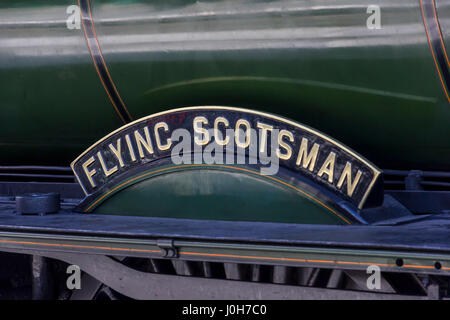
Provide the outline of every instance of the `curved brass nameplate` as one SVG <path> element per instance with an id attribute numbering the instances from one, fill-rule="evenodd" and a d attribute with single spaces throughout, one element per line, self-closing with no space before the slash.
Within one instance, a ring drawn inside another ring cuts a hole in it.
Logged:
<path id="1" fill-rule="evenodd" d="M 381 171 L 364 158 L 337 141 L 316 130 L 301 124 L 270 114 L 241 108 L 214 106 L 204 106 L 175 109 L 147 116 L 126 125 L 111 133 L 90 147 L 70 164 L 87 197 L 93 202 L 97 201 L 123 182 L 150 170 L 164 170 L 168 166 L 208 165 L 251 168 L 273 179 L 278 179 L 282 176 L 282 182 L 288 184 L 297 179 L 308 181 L 314 186 L 313 194 L 320 199 L 321 193 L 326 193 L 337 199 L 341 199 L 359 209 L 370 206 L 380 205 L 382 201 L 381 183 L 382 179 Z"/>

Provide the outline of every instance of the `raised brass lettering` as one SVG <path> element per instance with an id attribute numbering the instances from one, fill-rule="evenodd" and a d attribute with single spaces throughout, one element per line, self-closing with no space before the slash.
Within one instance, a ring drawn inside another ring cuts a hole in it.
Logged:
<path id="1" fill-rule="evenodd" d="M 149 133 L 148 127 L 144 127 L 144 131 L 145 139 L 144 139 L 137 129 L 134 132 L 134 134 L 140 157 L 140 158 L 144 158 L 145 157 L 142 146 L 146 149 L 149 154 L 151 155 L 154 153 Z"/>
<path id="2" fill-rule="evenodd" d="M 246 148 L 250 145 L 251 129 L 250 123 L 246 120 L 242 119 L 240 119 L 236 122 L 235 131 L 235 142 L 238 147 L 242 148 Z M 241 143 L 240 139 L 239 134 L 241 130 L 240 127 L 243 126 L 246 128 L 245 131 L 245 141 Z"/>
<path id="3" fill-rule="evenodd" d="M 259 138 L 260 140 L 260 151 L 261 153 L 266 152 L 267 133 L 267 132 L 272 130 L 273 128 L 274 127 L 263 123 L 258 122 L 257 125 L 258 128 L 261 129 L 260 132 L 261 133 Z"/>
<path id="4" fill-rule="evenodd" d="M 351 176 L 352 167 L 350 162 L 347 162 L 345 167 L 341 175 L 337 184 L 337 188 L 341 189 L 342 186 L 345 180 L 347 181 L 347 194 L 350 198 L 351 197 L 358 184 L 359 181 L 362 174 L 362 173 L 359 169 L 353 182 L 352 181 L 352 174 Z"/>
<path id="5" fill-rule="evenodd" d="M 334 170 L 336 155 L 334 152 L 330 152 L 327 158 L 324 162 L 317 175 L 319 176 L 317 177 L 322 177 L 323 174 L 327 174 L 328 176 L 328 181 L 329 183 L 333 183 L 334 174 Z"/>
<path id="6" fill-rule="evenodd" d="M 204 117 L 203 116 L 199 116 L 194 118 L 193 123 L 193 128 L 195 132 L 199 134 L 203 134 L 203 139 L 201 139 L 196 135 L 194 138 L 195 143 L 200 146 L 208 144 L 210 140 L 209 134 L 207 130 L 208 129 L 203 128 L 203 124 L 208 124 L 208 120 Z"/>
<path id="7" fill-rule="evenodd" d="M 94 169 L 90 170 L 89 171 L 87 167 L 95 161 L 94 157 L 90 157 L 89 159 L 85 161 L 82 165 L 84 171 L 92 187 L 96 187 L 96 185 L 92 178 L 92 177 L 96 172 L 96 170 Z"/>
<path id="8" fill-rule="evenodd" d="M 320 146 L 319 144 L 315 143 L 308 154 L 308 139 L 302 137 L 302 141 L 300 146 L 296 164 L 298 167 L 301 163 L 304 169 L 309 168 L 309 171 L 313 171 L 314 169 L 318 154 L 318 153 Z"/>
<path id="9" fill-rule="evenodd" d="M 101 151 L 97 152 L 97 156 L 99 160 L 102 167 L 104 173 L 106 177 L 110 176 L 118 170 L 117 166 L 115 166 L 110 169 L 108 169 L 104 160 L 101 152 L 99 152 Z"/>
<path id="10" fill-rule="evenodd" d="M 223 117 L 217 117 L 214 122 L 214 132 L 215 140 L 217 144 L 223 146 L 228 144 L 230 139 L 227 135 L 225 138 L 226 139 L 220 139 L 219 136 L 219 131 L 218 127 L 219 123 L 223 123 L 225 127 L 229 127 L 229 123 L 227 119 Z"/>
<path id="11" fill-rule="evenodd" d="M 168 138 L 166 144 L 162 144 L 161 141 L 158 130 L 161 128 L 165 130 L 163 131 L 169 131 L 169 128 L 166 122 L 160 122 L 156 124 L 154 128 L 155 137 L 158 148 L 158 149 L 162 151 L 167 150 L 171 147 L 172 143 L 170 138 Z"/>
<path id="12" fill-rule="evenodd" d="M 279 146 L 286 150 L 286 153 L 282 154 L 279 147 L 276 151 L 278 157 L 283 160 L 288 160 L 291 158 L 292 154 L 292 149 L 290 145 L 283 141 L 283 137 L 288 137 L 290 142 L 294 142 L 294 137 L 292 133 L 284 129 L 279 132 L 278 137 L 278 142 Z"/>
<path id="13" fill-rule="evenodd" d="M 125 136 L 125 140 L 126 140 L 130 155 L 131 158 L 133 162 L 136 161 L 136 158 L 133 147 L 131 143 L 131 140 L 128 134 L 126 135 Z"/>
<path id="14" fill-rule="evenodd" d="M 124 164 L 121 153 L 121 138 L 118 138 L 117 141 L 117 147 L 114 147 L 112 143 L 109 144 L 109 147 L 110 149 L 118 160 L 119 162 L 120 167 L 124 167 Z"/>

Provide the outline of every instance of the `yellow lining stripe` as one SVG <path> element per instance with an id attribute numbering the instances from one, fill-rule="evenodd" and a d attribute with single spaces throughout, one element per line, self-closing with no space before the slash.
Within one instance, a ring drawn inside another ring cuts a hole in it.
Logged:
<path id="1" fill-rule="evenodd" d="M 222 254 L 204 253 L 179 251 L 179 255 L 195 255 L 200 256 L 223 257 L 236 258 L 249 259 L 272 260 L 283 261 L 304 262 L 315 263 L 338 264 L 368 265 L 373 265 L 389 267 L 395 267 L 397 264 L 387 264 L 371 262 L 344 261 L 336 260 L 320 260 L 312 259 L 290 258 L 259 256 L 233 255 L 231 254 Z M 32 245 L 64 247 L 83 248 L 100 249 L 107 250 L 120 251 L 139 252 L 160 253 L 160 250 L 139 249 L 108 247 L 98 246 L 78 245 L 36 242 L 4 240 L 0 240 L 0 243 L 21 244 Z M 403 265 L 401 268 L 435 269 L 435 266 L 415 265 Z M 442 267 L 441 270 L 450 270 L 450 267 Z"/>

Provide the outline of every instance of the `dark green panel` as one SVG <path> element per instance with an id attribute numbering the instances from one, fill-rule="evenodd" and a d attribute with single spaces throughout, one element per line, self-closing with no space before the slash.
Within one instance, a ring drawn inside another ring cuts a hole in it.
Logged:
<path id="1" fill-rule="evenodd" d="M 341 141 L 382 168 L 449 170 L 450 166 L 450 106 L 444 94 L 428 43 L 418 1 L 364 0 L 313 0 L 309 1 L 291 0 L 263 1 L 247 0 L 173 1 L 151 0 L 91 0 L 94 20 L 99 42 L 110 74 L 126 106 L 134 119 L 163 110 L 192 105 L 223 105 L 238 106 L 271 112 L 311 126 Z M 4 164 L 67 164 L 91 144 L 123 124 L 107 96 L 95 69 L 82 30 L 69 30 L 66 25 L 67 6 L 77 4 L 76 0 L 5 0 L 0 3 L 0 161 Z M 380 5 L 382 29 L 369 30 L 366 26 L 368 5 Z M 444 40 L 449 39 L 448 6 L 444 0 L 436 0 Z"/>
<path id="2" fill-rule="evenodd" d="M 365 157 L 385 168 L 409 166 L 413 168 L 421 167 L 436 168 L 438 161 L 444 169 L 448 164 L 447 157 L 450 157 L 450 149 L 442 147 L 448 143 L 450 135 L 450 128 L 448 118 L 437 115 L 450 114 L 450 107 L 442 106 L 442 112 L 433 113 L 425 110 L 433 109 L 433 104 L 425 99 L 398 95 L 391 95 L 373 90 L 358 90 L 354 88 L 310 81 L 297 81 L 286 79 L 256 78 L 248 77 L 233 77 L 231 78 L 215 78 L 184 82 L 149 90 L 138 104 L 143 111 L 148 108 L 159 110 L 164 105 L 184 106 L 201 105 L 214 105 L 214 101 L 223 101 L 225 105 L 235 106 L 240 101 L 244 101 L 244 107 L 273 113 L 294 119 L 298 119 L 314 128 L 322 128 L 327 125 L 329 135 L 341 141 L 346 141 L 353 150 L 363 151 Z M 410 128 L 421 128 L 416 130 L 405 130 L 406 117 Z M 432 149 L 438 148 L 440 157 L 434 157 Z M 389 114 L 384 118 L 379 120 L 379 113 Z M 352 115 L 363 114 L 357 121 Z M 329 108 L 330 101 L 334 103 L 335 108 Z M 428 164 L 432 156 L 434 165 Z M 259 105 L 253 102 L 259 100 Z M 276 110 L 271 106 L 277 105 Z M 366 149 L 370 144 L 372 148 Z M 366 101 L 365 105 L 360 103 Z"/>
<path id="3" fill-rule="evenodd" d="M 450 107 L 446 99 L 429 49 L 418 1 L 361 1 L 276 1 L 272 2 L 222 1 L 172 3 L 172 6 L 138 2 L 116 2 L 114 6 L 107 6 L 108 1 L 97 2 L 95 7 L 101 43 L 119 87 L 126 97 L 133 116 L 140 117 L 171 108 L 196 105 L 223 105 L 240 106 L 272 112 L 312 126 L 338 139 L 364 155 L 380 167 L 411 169 L 448 169 L 450 161 Z M 382 30 L 370 30 L 366 27 L 367 5 L 381 5 Z M 112 22 L 113 18 L 120 20 L 135 17 L 136 24 L 127 29 L 125 24 Z M 268 13 L 282 6 L 287 11 L 282 15 Z M 128 17 L 125 11 L 126 7 L 136 11 Z M 216 12 L 212 16 L 205 13 L 209 9 Z"/>
<path id="4" fill-rule="evenodd" d="M 120 191 L 102 203 L 93 213 L 98 214 L 125 215 L 132 212 L 135 216 L 146 216 L 199 219 L 245 221 L 264 221 L 294 223 L 329 224 L 346 224 L 341 219 L 327 209 L 313 202 L 299 193 L 268 181 L 243 174 L 222 171 L 202 169 L 198 170 L 180 171 L 173 173 L 156 176 L 133 185 Z"/>
<path id="5" fill-rule="evenodd" d="M 59 1 L 7 1 L 10 5 L 2 1 L 0 11 L 0 146 L 0 164 L 52 164 L 67 165 L 80 151 L 103 135 L 113 130 L 121 124 L 104 90 L 96 72 L 84 38 L 80 30 L 69 30 L 66 25 L 67 7 L 77 2 L 69 0 Z"/>

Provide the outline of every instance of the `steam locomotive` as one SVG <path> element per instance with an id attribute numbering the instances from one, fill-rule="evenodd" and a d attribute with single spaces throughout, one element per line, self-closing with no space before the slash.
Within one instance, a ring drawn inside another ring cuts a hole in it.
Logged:
<path id="1" fill-rule="evenodd" d="M 298 0 L 129 0 L 5 0 L 0 3 L 0 272 L 0 299 L 180 299 L 419 298 L 441 299 L 450 297 L 450 239 L 448 235 L 450 203 L 450 64 L 447 51 L 450 34 L 450 2 L 443 0 L 362 1 Z M 373 270 L 381 275 L 372 287 L 367 280 Z M 72 270 L 81 278 L 70 286 L 67 278 Z"/>

